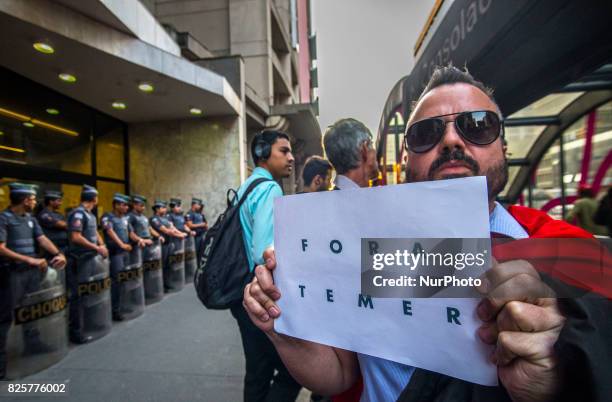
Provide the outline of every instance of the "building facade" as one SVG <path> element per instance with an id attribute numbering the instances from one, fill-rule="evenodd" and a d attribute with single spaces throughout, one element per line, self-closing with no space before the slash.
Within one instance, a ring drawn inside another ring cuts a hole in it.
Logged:
<path id="1" fill-rule="evenodd" d="M 256 131 L 266 128 L 284 129 L 291 135 L 296 154 L 297 169 L 308 155 L 321 153 L 320 131 L 316 116 L 316 105 L 310 97 L 310 73 L 308 1 L 233 1 L 142 1 L 8 0 L 0 3 L 0 78 L 3 90 L 0 95 L 0 208 L 8 204 L 7 183 L 16 180 L 37 183 L 43 189 L 64 190 L 66 209 L 77 205 L 81 184 L 97 185 L 102 196 L 98 214 L 110 210 L 113 192 L 141 194 L 151 199 L 177 197 L 187 200 L 194 196 L 205 200 L 208 214 L 214 217 L 225 208 L 225 193 L 228 188 L 235 188 L 247 177 L 252 166 L 249 153 L 249 140 Z M 288 194 L 296 190 L 294 177 L 281 183 Z"/>

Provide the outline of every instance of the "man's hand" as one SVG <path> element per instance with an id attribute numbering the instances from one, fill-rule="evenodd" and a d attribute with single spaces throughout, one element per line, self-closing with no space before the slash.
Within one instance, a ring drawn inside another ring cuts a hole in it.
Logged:
<path id="1" fill-rule="evenodd" d="M 560 313 L 554 293 L 547 285 L 542 282 L 537 272 L 529 262 L 522 260 L 516 260 L 498 264 L 494 262 L 493 268 L 488 271 L 479 290 L 486 295 L 477 308 L 478 317 L 485 322 L 478 331 L 480 337 L 486 344 L 497 345 L 491 357 L 492 362 L 497 365 L 499 378 L 513 400 L 518 402 L 545 401 L 552 400 L 557 392 L 560 380 L 556 368 L 557 362 L 553 347 L 559 336 L 565 319 Z"/>
<path id="2" fill-rule="evenodd" d="M 193 237 L 197 236 L 196 235 L 196 232 L 194 231 L 190 231 L 190 235 Z"/>
<path id="3" fill-rule="evenodd" d="M 66 265 L 66 259 L 64 255 L 60 253 L 61 254 L 56 255 L 50 262 L 52 267 L 56 269 L 63 269 Z"/>
<path id="4" fill-rule="evenodd" d="M 165 242 L 165 238 L 161 236 L 158 237 L 158 238 L 160 242 L 160 244 L 164 244 Z"/>
<path id="5" fill-rule="evenodd" d="M 43 258 L 37 258 L 29 257 L 27 261 L 28 265 L 38 268 L 42 273 L 46 272 L 47 268 L 47 261 Z"/>
<path id="6" fill-rule="evenodd" d="M 255 268 L 255 276 L 251 282 L 245 288 L 244 293 L 243 304 L 249 316 L 255 325 L 264 332 L 268 334 L 274 333 L 274 320 L 280 316 L 280 310 L 274 301 L 280 300 L 281 294 L 277 287 L 275 286 L 272 273 L 276 266 L 275 253 L 271 247 L 264 252 L 264 257 L 265 265 L 260 265 Z"/>
<path id="7" fill-rule="evenodd" d="M 151 239 L 142 239 L 143 243 L 144 241 L 144 246 L 149 246 L 153 244 L 153 240 Z"/>
<path id="8" fill-rule="evenodd" d="M 137 244 L 137 245 L 139 248 L 143 248 L 146 247 L 147 243 L 147 240 L 140 238 Z"/>
<path id="9" fill-rule="evenodd" d="M 121 245 L 120 246 L 122 250 L 130 252 L 132 250 L 132 246 L 131 245 L 127 243 L 124 243 Z"/>
<path id="10" fill-rule="evenodd" d="M 97 249 L 98 254 L 100 254 L 103 258 L 107 258 L 108 256 L 108 251 L 105 245 L 100 245 L 102 246 L 98 246 Z"/>

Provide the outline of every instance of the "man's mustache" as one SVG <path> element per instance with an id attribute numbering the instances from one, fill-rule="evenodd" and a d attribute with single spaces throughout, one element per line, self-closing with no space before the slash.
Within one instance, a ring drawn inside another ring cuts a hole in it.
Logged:
<path id="1" fill-rule="evenodd" d="M 445 152 L 431 164 L 428 174 L 428 177 L 431 179 L 438 168 L 439 168 L 445 163 L 452 161 L 452 160 L 465 162 L 467 164 L 474 175 L 477 175 L 480 170 L 478 162 L 466 154 L 461 150 L 458 149 L 451 152 Z"/>

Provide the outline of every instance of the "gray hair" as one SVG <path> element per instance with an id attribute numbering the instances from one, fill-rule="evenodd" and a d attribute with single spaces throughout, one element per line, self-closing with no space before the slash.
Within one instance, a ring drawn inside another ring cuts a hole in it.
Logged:
<path id="1" fill-rule="evenodd" d="M 355 119 L 350 118 L 346 118 L 337 121 L 326 129 L 323 138 L 325 152 L 329 160 L 336 170 L 338 174 L 343 174 L 351 170 L 360 166 L 360 148 L 364 141 L 372 142 L 372 135 L 369 129 L 362 123 Z"/>

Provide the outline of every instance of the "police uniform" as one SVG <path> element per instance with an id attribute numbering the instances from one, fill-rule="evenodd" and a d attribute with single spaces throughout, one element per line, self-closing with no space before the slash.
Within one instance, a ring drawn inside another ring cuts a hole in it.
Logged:
<path id="1" fill-rule="evenodd" d="M 20 305 L 24 296 L 37 291 L 40 287 L 41 275 L 39 268 L 6 258 L 0 257 L 0 324 L 0 378 L 4 378 L 6 371 L 6 347 L 7 337 L 13 318 L 13 311 L 16 306 Z M 38 238 L 44 235 L 42 229 L 36 220 L 28 213 L 21 215 L 15 214 L 10 207 L 0 213 L 0 243 L 5 243 L 7 248 L 16 253 L 30 257 L 37 258 L 36 243 Z M 37 328 L 30 325 L 24 325 L 23 332 L 26 353 L 35 353 L 46 346 L 41 343 Z M 36 195 L 35 187 L 29 185 L 12 182 L 9 186 L 11 194 L 17 194 Z"/>
<path id="2" fill-rule="evenodd" d="M 162 264 L 165 266 L 167 263 L 168 253 L 170 245 L 170 241 L 171 237 L 163 233 L 161 229 L 163 227 L 170 229 L 172 226 L 166 215 L 161 215 L 154 214 L 150 219 L 150 226 L 154 229 L 164 238 L 164 242 L 162 246 Z M 157 200 L 153 206 L 154 211 L 159 208 L 166 207 L 166 202 L 161 200 Z"/>
<path id="3" fill-rule="evenodd" d="M 203 213 L 190 210 L 185 216 L 186 221 L 195 224 L 207 223 L 206 219 Z M 202 227 L 194 229 L 196 233 L 195 239 L 196 251 L 197 256 L 201 256 L 201 247 L 203 242 L 206 229 Z M 203 207 L 202 200 L 197 198 L 192 198 L 192 205 L 196 204 Z"/>
<path id="4" fill-rule="evenodd" d="M 37 219 L 44 233 L 49 240 L 51 240 L 60 251 L 65 252 L 68 245 L 68 234 L 66 229 L 57 228 L 57 223 L 67 220 L 62 214 L 52 210 L 52 209 L 46 207 L 41 210 L 37 216 Z M 63 198 L 63 193 L 58 191 L 45 191 L 45 200 L 55 200 Z"/>
<path id="5" fill-rule="evenodd" d="M 161 227 L 171 228 L 173 226 L 166 215 L 161 216 L 156 214 L 151 217 L 149 221 L 151 226 L 163 237 L 165 241 L 164 245 L 168 245 L 170 237 L 161 231 Z M 154 210 L 161 207 L 166 207 L 166 202 L 157 199 L 153 207 Z"/>
<path id="6" fill-rule="evenodd" d="M 137 236 L 143 239 L 153 239 L 153 244 L 145 246 L 140 252 L 140 261 L 143 271 L 143 279 L 146 305 L 162 300 L 164 293 L 162 271 L 162 257 L 161 246 L 158 238 L 151 238 L 149 219 L 143 214 L 133 211 L 128 214 L 129 220 Z M 146 197 L 138 195 L 132 195 L 132 202 L 145 205 L 147 201 Z M 134 251 L 140 251 L 137 248 L 132 251 L 133 256 Z"/>
<path id="7" fill-rule="evenodd" d="M 110 284 L 108 269 L 108 259 L 103 259 L 95 250 L 73 243 L 69 238 L 67 279 L 69 286 L 69 300 L 70 312 L 69 319 L 70 337 L 73 342 L 82 343 L 97 339 L 110 331 L 111 324 L 109 301 L 104 301 L 107 296 Z M 97 220 L 95 215 L 82 204 L 70 212 L 67 222 L 68 228 L 68 233 L 79 232 L 88 242 L 98 245 Z M 99 194 L 94 187 L 84 184 L 80 198 L 84 201 L 91 201 Z"/>
<path id="8" fill-rule="evenodd" d="M 125 244 L 130 244 L 129 234 L 134 231 L 127 215 L 120 216 L 111 211 L 103 215 L 101 219 L 101 227 L 103 231 L 106 244 L 109 252 L 112 283 L 111 291 L 112 299 L 113 318 L 119 320 L 125 319 L 122 313 L 124 309 L 120 302 L 120 292 L 119 273 L 128 269 L 129 263 L 129 252 L 122 249 L 111 237 L 107 232 L 112 229 L 119 239 Z M 113 202 L 128 203 L 129 197 L 119 193 L 114 193 Z"/>
<path id="9" fill-rule="evenodd" d="M 184 274 L 185 282 L 189 283 L 193 282 L 195 272 L 197 268 L 196 248 L 195 237 L 190 233 L 192 233 L 191 229 L 186 226 L 186 216 L 182 213 L 173 213 L 170 214 L 170 219 L 176 228 L 182 232 L 187 234 L 187 237 L 180 242 L 183 244 Z M 182 202 L 179 198 L 171 199 L 170 206 L 180 206 Z M 176 238 L 174 241 L 178 241 Z"/>
<path id="10" fill-rule="evenodd" d="M 137 236 L 143 239 L 151 239 L 151 234 L 149 230 L 150 225 L 147 217 L 143 214 L 136 213 L 135 211 L 128 212 L 128 220 Z M 142 196 L 134 195 L 131 201 L 144 204 L 146 203 L 146 198 Z"/>
<path id="11" fill-rule="evenodd" d="M 165 240 L 162 250 L 162 264 L 164 280 L 164 287 L 166 292 L 181 290 L 184 283 L 184 240 L 173 236 L 163 235 Z M 154 215 L 150 221 L 153 228 L 161 233 L 161 227 L 172 228 L 174 218 L 172 213 L 164 216 Z M 166 207 L 165 201 L 154 204 L 154 208 L 161 206 Z M 171 199 L 171 206 L 176 204 L 177 199 Z M 181 225 L 184 229 L 184 217 Z"/>
<path id="12" fill-rule="evenodd" d="M 169 215 L 169 219 L 172 224 L 180 231 L 185 233 L 189 233 L 190 231 L 185 225 L 186 222 L 185 217 L 182 213 L 177 213 L 171 212 Z M 172 198 L 169 204 L 171 209 L 175 206 L 180 206 L 182 202 L 181 200 L 176 198 Z"/>
<path id="13" fill-rule="evenodd" d="M 82 205 L 80 205 L 71 211 L 68 217 L 68 232 L 79 232 L 90 242 L 97 245 L 98 240 L 97 229 L 97 219 L 94 214 Z M 88 248 L 69 242 L 68 251 L 70 255 L 80 257 L 86 254 L 91 254 L 96 252 Z M 83 193 L 97 195 L 97 191 L 92 186 L 84 186 Z"/>
<path id="14" fill-rule="evenodd" d="M 112 229 L 122 242 L 126 244 L 130 243 L 129 233 L 134 231 L 134 229 L 130 223 L 128 215 L 119 216 L 112 212 L 106 212 L 101 219 L 101 227 L 103 231 L 106 244 L 110 255 L 115 255 L 125 252 L 108 234 L 108 230 Z M 118 198 L 116 194 L 114 200 L 117 202 Z M 127 202 L 122 200 L 119 202 Z"/>

